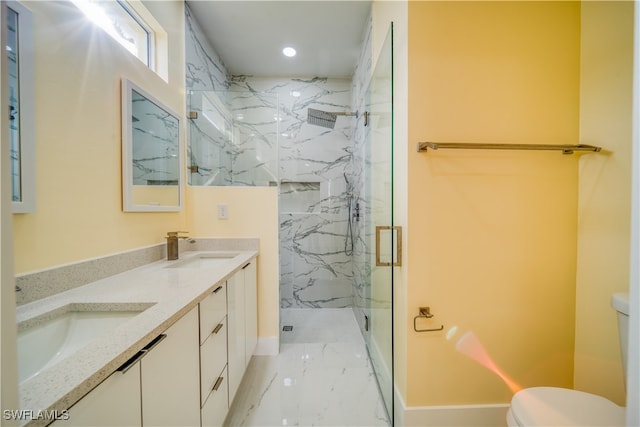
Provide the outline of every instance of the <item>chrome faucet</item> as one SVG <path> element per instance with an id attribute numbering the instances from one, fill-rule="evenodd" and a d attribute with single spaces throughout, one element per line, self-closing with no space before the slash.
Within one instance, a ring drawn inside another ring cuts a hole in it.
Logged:
<path id="1" fill-rule="evenodd" d="M 167 260 L 177 260 L 179 257 L 179 248 L 178 241 L 180 238 L 184 239 L 188 239 L 186 236 L 179 236 L 179 233 L 189 233 L 184 231 L 178 231 L 174 232 L 168 232 L 166 237 L 167 241 Z M 194 239 L 190 239 L 192 241 Z"/>

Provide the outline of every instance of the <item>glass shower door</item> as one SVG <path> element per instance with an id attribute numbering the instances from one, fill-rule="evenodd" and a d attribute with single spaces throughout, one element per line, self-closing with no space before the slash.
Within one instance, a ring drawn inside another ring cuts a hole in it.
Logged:
<path id="1" fill-rule="evenodd" d="M 369 354 L 390 421 L 393 422 L 393 268 L 399 264 L 400 257 L 396 248 L 401 236 L 400 230 L 393 225 L 393 49 L 392 36 L 394 27 L 391 25 L 374 70 L 366 96 L 366 140 L 365 185 L 370 206 L 370 212 L 366 220 L 368 261 L 370 274 L 365 294 L 365 314 L 367 318 L 365 337 Z"/>

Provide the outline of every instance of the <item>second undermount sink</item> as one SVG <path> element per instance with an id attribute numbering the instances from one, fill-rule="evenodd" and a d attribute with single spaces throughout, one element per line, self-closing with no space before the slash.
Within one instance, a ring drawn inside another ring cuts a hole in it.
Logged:
<path id="1" fill-rule="evenodd" d="M 209 253 L 203 253 L 193 257 L 184 260 L 180 260 L 168 266 L 168 268 L 213 268 L 226 263 L 236 257 L 240 253 L 236 252 L 213 252 Z"/>
<path id="2" fill-rule="evenodd" d="M 35 319 L 21 322 L 18 326 L 18 381 L 21 383 L 37 375 L 62 360 L 70 356 L 95 339 L 109 332 L 140 313 L 153 304 L 136 305 L 132 304 L 111 305 L 108 309 L 103 305 L 94 306 L 78 304 L 72 304 L 54 312 L 46 314 Z"/>

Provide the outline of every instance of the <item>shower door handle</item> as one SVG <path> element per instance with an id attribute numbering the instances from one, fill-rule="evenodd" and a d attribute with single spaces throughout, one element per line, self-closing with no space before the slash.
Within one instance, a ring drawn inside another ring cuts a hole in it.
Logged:
<path id="1" fill-rule="evenodd" d="M 402 252 L 402 226 L 376 226 L 376 266 L 401 266 Z M 387 253 L 387 260 L 382 260 L 382 252 L 384 248 L 381 242 L 382 241 L 381 236 L 383 231 L 387 231 L 390 233 L 389 240 L 386 241 L 389 242 Z M 395 246 L 395 250 L 391 249 Z"/>

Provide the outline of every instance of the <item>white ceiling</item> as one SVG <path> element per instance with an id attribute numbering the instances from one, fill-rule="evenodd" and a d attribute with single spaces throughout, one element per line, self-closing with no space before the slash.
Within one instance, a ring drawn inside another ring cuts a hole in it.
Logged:
<path id="1" fill-rule="evenodd" d="M 294 76 L 351 77 L 359 56 L 370 8 L 370 0 L 350 1 L 264 1 L 246 1 L 192 0 L 187 2 L 195 18 L 216 51 L 221 57 L 228 71 L 233 75 L 244 74 L 264 76 Z M 285 46 L 293 46 L 297 51 L 297 55 L 290 59 L 280 53 Z"/>

